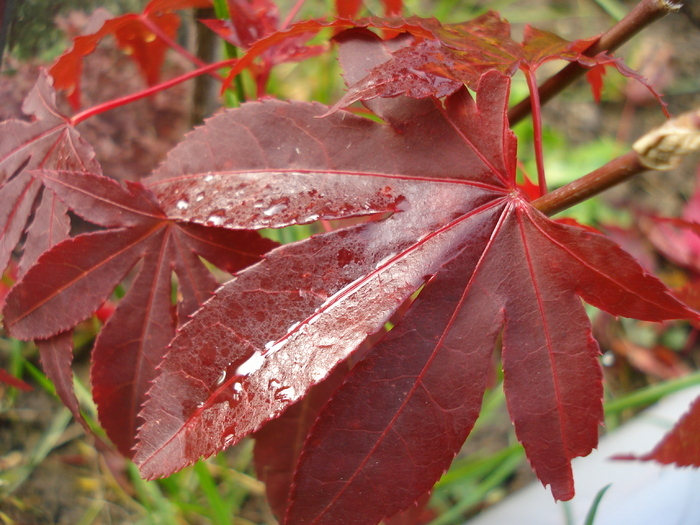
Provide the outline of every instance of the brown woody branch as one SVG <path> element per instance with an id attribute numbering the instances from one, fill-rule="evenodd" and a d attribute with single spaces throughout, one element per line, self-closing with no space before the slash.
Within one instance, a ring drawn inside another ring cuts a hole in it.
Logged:
<path id="1" fill-rule="evenodd" d="M 556 190 L 533 201 L 533 206 L 549 216 L 590 198 L 615 185 L 631 177 L 649 169 L 660 170 L 668 170 L 677 167 L 687 155 L 700 150 L 700 110 L 695 110 L 670 120 L 645 135 L 635 142 L 631 151 L 613 160 L 604 166 Z"/>
<path id="2" fill-rule="evenodd" d="M 670 13 L 677 11 L 682 7 L 682 1 L 666 0 L 643 0 L 619 22 L 605 33 L 583 53 L 588 56 L 594 56 L 602 52 L 611 52 L 618 48 L 647 26 Z M 556 74 L 543 83 L 539 89 L 540 101 L 543 105 L 584 74 L 587 69 L 575 62 L 569 64 Z M 531 112 L 531 103 L 529 97 L 510 109 L 508 116 L 511 126 L 521 120 Z"/>

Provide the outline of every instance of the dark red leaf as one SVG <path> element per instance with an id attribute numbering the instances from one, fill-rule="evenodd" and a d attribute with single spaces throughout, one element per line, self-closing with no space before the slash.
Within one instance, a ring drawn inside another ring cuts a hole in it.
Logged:
<path id="1" fill-rule="evenodd" d="M 441 232 L 439 226 L 487 201 L 498 188 L 479 181 L 492 175 L 477 153 L 468 147 L 455 151 L 454 144 L 464 144 L 463 133 L 474 143 L 498 152 L 504 146 L 512 156 L 515 141 L 501 139 L 506 120 L 501 105 L 490 109 L 492 100 L 503 96 L 503 89 L 484 93 L 485 113 L 495 114 L 499 141 L 489 132 L 457 131 L 432 102 L 424 114 L 413 115 L 387 109 L 389 116 L 407 119 L 403 133 L 397 134 L 389 127 L 343 113 L 326 119 L 312 118 L 328 109 L 322 106 L 273 102 L 248 104 L 240 110 L 218 115 L 173 152 L 154 178 L 148 181 L 170 214 L 179 213 L 191 220 L 209 222 L 216 207 L 218 220 L 230 227 L 266 227 L 402 209 L 404 201 L 414 201 L 401 220 L 398 213 L 392 219 L 327 234 L 273 251 L 264 262 L 227 284 L 178 335 L 150 394 L 165 404 L 149 403 L 142 415 L 147 422 L 140 432 L 147 437 L 154 428 L 151 422 L 158 420 L 158 432 L 164 439 L 144 439 L 135 458 L 147 477 L 172 471 L 202 455 L 209 455 L 254 430 L 286 408 L 362 342 L 366 336 L 380 329 L 391 313 L 443 263 L 431 250 L 446 257 L 458 248 L 454 231 Z M 419 177 L 428 174 L 433 178 L 453 176 L 459 182 L 446 192 L 439 185 Z M 420 144 L 426 128 L 442 139 L 427 151 Z M 194 367 L 190 357 L 183 361 L 194 343 L 202 349 L 203 364 Z M 442 198 L 442 206 L 428 214 L 422 213 L 427 198 Z M 355 303 L 364 313 L 348 325 L 345 310 Z M 211 142 L 210 156 L 190 154 L 204 141 Z M 308 363 L 299 377 L 289 363 Z M 330 348 L 323 342 L 330 330 L 336 343 Z M 235 371 L 245 362 L 250 374 L 243 377 Z M 494 158 L 494 163 L 506 173 L 505 158 Z M 240 403 L 223 412 L 222 408 L 240 397 Z M 241 322 L 242 311 L 257 323 Z M 286 137 L 284 143 L 273 140 L 276 134 Z M 231 132 L 245 132 L 231 142 Z M 301 271 L 301 257 L 311 266 Z M 227 148 L 216 147 L 219 140 L 226 140 Z M 498 187 L 506 188 L 506 182 L 497 178 Z M 269 318 L 270 307 L 277 313 L 277 318 Z M 181 381 L 186 382 L 180 390 L 172 387 Z M 231 342 L 222 346 L 222 337 Z"/>
<path id="2" fill-rule="evenodd" d="M 73 389 L 73 376 L 71 366 L 73 358 L 73 344 L 72 331 L 68 331 L 47 339 L 37 340 L 36 344 L 40 354 L 41 362 L 45 374 L 53 383 L 57 394 L 63 403 L 70 411 L 75 419 L 87 430 L 89 427 L 80 412 L 79 403 Z"/>
<path id="3" fill-rule="evenodd" d="M 139 184 L 127 181 L 125 189 L 115 180 L 85 172 L 71 171 L 53 171 L 44 170 L 38 174 L 43 182 L 59 196 L 72 210 L 85 219 L 95 224 L 106 227 L 127 227 L 147 225 L 165 219 L 165 215 L 153 196 Z"/>
<path id="4" fill-rule="evenodd" d="M 674 464 L 680 467 L 690 466 L 700 467 L 700 429 L 700 397 L 693 402 L 686 414 L 678 421 L 674 427 L 651 452 L 641 456 L 627 455 L 620 455 L 615 459 L 636 459 L 644 461 L 654 461 L 664 464 Z"/>
<path id="5" fill-rule="evenodd" d="M 307 435 L 322 408 L 347 375 L 350 367 L 346 364 L 340 364 L 327 379 L 311 388 L 308 394 L 301 400 L 289 407 L 281 416 L 265 425 L 262 429 L 254 434 L 255 441 L 254 458 L 258 478 L 265 483 L 268 501 L 276 517 L 280 520 L 284 517 L 292 484 L 293 477 L 302 448 Z"/>
<path id="6" fill-rule="evenodd" d="M 168 219 L 151 193 L 138 183 L 128 183 L 126 188 L 110 179 L 88 173 L 45 170 L 34 172 L 70 209 L 87 220 L 111 229 L 82 235 L 62 242 L 43 254 L 8 294 L 4 310 L 5 325 L 13 336 L 28 339 L 43 339 L 71 328 L 97 310 L 131 269 L 142 259 L 141 270 L 127 295 L 110 318 L 96 342 L 93 352 L 92 386 L 101 421 L 111 439 L 123 454 L 130 455 L 136 430 L 141 423 L 137 417 L 158 363 L 178 324 L 172 297 L 172 279 L 173 269 L 178 278 L 180 296 L 177 307 L 181 318 L 186 320 L 211 294 L 218 284 L 196 254 L 201 255 L 225 270 L 234 272 L 259 260 L 261 255 L 276 244 L 252 232 L 209 228 Z M 68 385 L 69 375 L 63 378 Z"/>
<path id="7" fill-rule="evenodd" d="M 442 97 L 457 90 L 463 83 L 474 89 L 479 78 L 485 71 L 496 70 L 512 76 L 518 69 L 534 71 L 545 62 L 560 59 L 578 63 L 589 68 L 596 68 L 597 76 L 590 77 L 595 98 L 600 99 L 601 82 L 600 67 L 613 66 L 622 74 L 638 80 L 665 106 L 660 97 L 643 78 L 620 61 L 604 53 L 589 57 L 583 54 L 597 38 L 569 42 L 549 32 L 526 26 L 522 45 L 510 38 L 510 25 L 491 11 L 466 23 L 443 25 L 426 21 L 422 26 L 432 32 L 432 37 L 395 50 L 388 61 L 368 71 L 367 75 L 353 83 L 349 83 L 349 89 L 345 96 L 332 107 L 333 111 L 359 100 L 368 100 L 378 97 L 392 97 L 402 94 L 415 98 Z"/>
<path id="8" fill-rule="evenodd" d="M 318 419 L 302 455 L 288 523 L 371 523 L 407 508 L 439 479 L 468 433 L 478 412 L 497 334 L 504 332 L 503 363 L 508 404 L 518 435 L 537 474 L 559 500 L 573 497 L 570 459 L 590 452 L 597 442 L 597 426 L 602 416 L 602 388 L 595 341 L 579 297 L 608 312 L 651 320 L 695 316 L 631 258 L 604 236 L 551 221 L 532 208 L 515 186 L 515 142 L 506 122 L 508 79 L 492 71 L 479 81 L 476 104 L 464 88 L 444 100 L 378 99 L 367 104 L 390 125 L 367 121 L 343 112 L 318 120 L 326 107 L 265 101 L 215 116 L 177 148 L 148 183 L 170 214 L 202 223 L 213 222 L 232 228 L 269 227 L 380 212 L 394 212 L 389 218 L 313 237 L 278 249 L 220 289 L 174 339 L 145 405 L 135 460 L 146 478 L 165 475 L 231 444 L 259 428 L 301 397 L 383 323 L 411 294 L 428 281 L 406 318 L 358 365 Z M 363 53 L 347 66 L 350 77 L 384 52 Z"/>
<path id="9" fill-rule="evenodd" d="M 92 354 L 91 382 L 93 386 L 93 396 L 99 410 L 101 424 L 121 453 L 130 458 L 137 428 L 142 424 L 137 418 L 150 383 L 156 374 L 156 368 L 166 347 L 174 335 L 176 324 L 175 310 L 171 301 L 172 283 L 171 277 L 172 269 L 167 262 L 172 256 L 170 242 L 165 239 L 146 253 L 142 268 L 128 292 L 97 338 Z"/>
<path id="10" fill-rule="evenodd" d="M 0 368 L 0 382 L 23 391 L 32 391 L 33 389 L 29 384 L 17 377 L 11 374 L 4 369 Z"/>
<path id="11" fill-rule="evenodd" d="M 23 112 L 32 118 L 32 122 L 9 120 L 0 124 L 0 133 L 4 137 L 0 144 L 0 198 L 3 204 L 0 214 L 0 273 L 6 268 L 10 256 L 26 229 L 38 196 L 42 194 L 41 200 L 24 244 L 25 260 L 20 266 L 21 274 L 25 272 L 44 250 L 64 239 L 67 232 L 67 219 L 61 206 L 50 193 L 41 191 L 41 184 L 30 177 L 29 170 L 41 168 L 46 169 L 89 171 L 99 174 L 101 170 L 94 158 L 94 150 L 85 142 L 67 119 L 57 110 L 51 78 L 42 72 L 35 86 L 24 101 Z"/>
<path id="12" fill-rule="evenodd" d="M 34 265 L 8 294 L 4 309 L 4 322 L 11 335 L 16 338 L 26 340 L 47 338 L 70 329 L 91 315 L 105 301 L 127 273 L 145 253 L 154 247 L 151 237 L 155 234 L 162 234 L 162 228 L 141 227 L 130 229 L 117 229 L 85 234 L 62 242 L 40 257 L 38 264 Z"/>
<path id="13" fill-rule="evenodd" d="M 407 40 L 399 47 L 390 41 L 385 44 L 393 47 L 380 66 L 367 69 L 366 75 L 348 83 L 349 89 L 345 96 L 333 106 L 333 110 L 347 106 L 358 100 L 370 100 L 377 97 L 392 97 L 402 94 L 415 98 L 442 97 L 454 92 L 464 84 L 474 89 L 480 76 L 486 71 L 495 70 L 511 75 L 517 70 L 519 63 L 516 57 L 522 53 L 520 46 L 510 38 L 510 26 L 495 13 L 491 11 L 471 21 L 461 24 L 442 25 L 432 20 L 423 22 L 424 27 L 431 31 L 433 37 L 410 45 Z M 364 47 L 368 48 L 376 37 L 368 32 L 364 38 L 368 41 Z M 408 27 L 409 32 L 417 36 L 423 36 Z M 356 51 L 348 49 L 343 53 L 354 55 Z"/>

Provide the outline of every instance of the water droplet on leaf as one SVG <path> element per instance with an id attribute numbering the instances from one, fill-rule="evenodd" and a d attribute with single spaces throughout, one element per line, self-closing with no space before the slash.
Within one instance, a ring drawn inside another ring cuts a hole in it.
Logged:
<path id="1" fill-rule="evenodd" d="M 215 226 L 219 226 L 223 225 L 225 219 L 221 216 L 212 214 L 207 219 L 207 223 L 210 223 Z"/>
<path id="2" fill-rule="evenodd" d="M 277 201 L 273 201 L 270 207 L 269 207 L 263 211 L 263 215 L 270 217 L 283 211 L 288 207 L 288 199 L 284 198 L 286 199 L 281 199 Z"/>

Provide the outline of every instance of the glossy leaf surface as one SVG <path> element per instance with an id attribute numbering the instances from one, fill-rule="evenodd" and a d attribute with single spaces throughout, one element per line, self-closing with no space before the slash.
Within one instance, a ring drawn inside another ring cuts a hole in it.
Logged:
<path id="1" fill-rule="evenodd" d="M 123 454 L 130 455 L 139 422 L 137 418 L 157 365 L 178 324 L 175 306 L 171 303 L 173 270 L 177 276 L 182 297 L 178 305 L 180 315 L 184 320 L 207 299 L 218 284 L 196 254 L 202 255 L 225 270 L 234 271 L 257 261 L 262 253 L 275 245 L 251 232 L 235 232 L 218 228 L 204 229 L 196 224 L 180 223 L 168 219 L 150 193 L 139 184 L 129 182 L 126 189 L 110 179 L 88 173 L 44 170 L 35 174 L 70 208 L 85 219 L 108 229 L 82 235 L 63 241 L 41 256 L 37 265 L 33 266 L 8 295 L 4 309 L 5 325 L 14 337 L 26 339 L 46 339 L 72 328 L 97 310 L 131 269 L 141 260 L 141 268 L 127 296 L 123 299 L 97 339 L 93 352 L 92 384 L 94 397 L 100 410 L 100 419 L 108 434 Z M 56 373 L 63 381 L 70 368 L 56 366 Z"/>
<path id="2" fill-rule="evenodd" d="M 27 237 L 24 243 L 24 256 L 19 269 L 22 274 L 34 263 L 40 254 L 67 236 L 69 223 L 65 208 L 50 191 L 43 188 L 41 183 L 30 174 L 30 170 L 41 168 L 46 169 L 88 171 L 99 174 L 101 170 L 92 147 L 83 140 L 67 118 L 58 111 L 51 78 L 43 72 L 24 102 L 23 111 L 32 121 L 9 120 L 0 124 L 0 133 L 3 138 L 0 142 L 0 200 L 3 204 L 0 208 L 0 272 L 4 272 L 13 251 L 26 231 Z M 35 206 L 39 207 L 32 220 L 32 213 Z"/>
<path id="3" fill-rule="evenodd" d="M 133 458 L 145 478 L 163 477 L 254 434 L 258 474 L 267 484 L 272 508 L 283 524 L 371 524 L 390 519 L 411 521 L 474 427 L 499 339 L 508 411 L 536 475 L 561 500 L 574 496 L 570 461 L 593 450 L 602 416 L 602 389 L 597 350 L 582 300 L 615 315 L 655 321 L 678 318 L 700 319 L 610 239 L 577 225 L 549 220 L 529 201 L 545 191 L 543 174 L 535 194 L 516 185 L 516 143 L 507 118 L 510 77 L 518 68 L 530 75 L 547 60 L 564 59 L 593 68 L 594 88 L 600 90 L 600 70 L 608 64 L 636 76 L 610 55 L 584 56 L 592 40 L 571 42 L 526 26 L 522 43 L 511 40 L 509 24 L 492 12 L 467 23 L 446 25 L 419 17 L 301 22 L 280 29 L 276 7 L 266 0 L 229 0 L 232 20 L 207 24 L 232 44 L 248 49 L 228 78 L 249 67 L 261 88 L 273 64 L 315 54 L 306 39 L 324 28 L 351 29 L 336 37 L 349 94 L 335 106 L 265 100 L 222 111 L 188 136 L 144 183 L 122 185 L 103 177 L 90 149 L 56 110 L 49 80 L 43 77 L 24 105 L 33 122 L 4 122 L 2 131 L 14 138 L 0 144 L 0 203 L 0 262 L 4 264 L 20 240 L 26 238 L 18 282 L 6 298 L 2 315 L 9 335 L 37 341 L 45 369 L 65 404 L 81 419 L 71 380 L 72 329 L 111 299 L 114 288 L 124 282 L 128 290 L 94 342 L 91 381 L 100 421 L 122 454 Z M 152 0 L 142 14 L 99 21 L 55 66 L 60 85 L 78 92 L 81 61 L 104 35 L 113 34 L 153 83 L 178 20 L 172 10 L 207 3 L 199 0 Z M 319 222 L 343 220 L 344 227 L 279 247 L 251 231 Z M 68 239 L 67 210 L 99 228 Z M 359 100 L 378 118 L 368 120 L 337 108 Z M 207 263 L 234 275 L 220 288 Z M 337 2 L 343 17 L 356 16 L 358 3 Z M 678 435 L 697 430 L 692 415 Z M 397 13 L 401 2 L 384 2 L 387 11 Z M 672 436 L 663 449 L 680 450 Z"/>
<path id="4" fill-rule="evenodd" d="M 368 100 L 378 97 L 392 97 L 402 94 L 415 98 L 442 97 L 455 91 L 464 84 L 474 89 L 479 78 L 486 71 L 495 70 L 512 76 L 517 70 L 534 71 L 546 62 L 559 59 L 578 63 L 588 68 L 596 68 L 597 76 L 589 77 L 595 98 L 599 101 L 602 88 L 600 68 L 608 66 L 616 68 L 621 74 L 639 80 L 660 101 L 660 97 L 642 77 L 618 60 L 604 53 L 591 57 L 584 55 L 586 49 L 595 42 L 596 38 L 569 42 L 549 32 L 526 26 L 521 44 L 510 37 L 510 25 L 496 13 L 491 11 L 473 20 L 458 24 L 425 23 L 433 36 L 393 50 L 391 58 L 380 66 L 369 70 L 366 76 L 350 84 L 347 94 L 334 105 L 333 109 L 345 107 L 359 100 Z"/>
<path id="5" fill-rule="evenodd" d="M 480 79 L 476 104 L 463 88 L 444 100 L 380 99 L 367 103 L 387 124 L 372 122 L 341 111 L 321 120 L 325 107 L 300 103 L 258 102 L 219 115 L 189 137 L 147 183 L 169 214 L 204 224 L 215 222 L 231 228 L 274 227 L 381 212 L 393 212 L 388 218 L 320 235 L 277 249 L 223 287 L 175 337 L 145 407 L 135 459 L 145 477 L 163 476 L 235 442 L 279 415 L 353 352 L 367 335 L 378 330 L 403 301 L 427 282 L 406 318 L 354 370 L 313 427 L 299 465 L 287 523 L 336 523 L 340 519 L 372 524 L 408 507 L 429 489 L 447 467 L 468 434 L 478 413 L 490 358 L 498 334 L 503 330 L 506 395 L 516 430 L 540 479 L 562 500 L 573 497 L 570 459 L 590 452 L 597 442 L 597 426 L 602 416 L 598 350 L 579 297 L 614 314 L 657 320 L 694 315 L 607 238 L 576 227 L 553 223 L 533 209 L 514 184 L 515 142 L 505 117 L 509 79 L 495 71 Z M 374 60 L 381 63 L 383 52 L 379 45 L 376 52 L 365 52 L 343 62 L 351 78 Z M 207 155 L 192 155 L 208 144 Z"/>

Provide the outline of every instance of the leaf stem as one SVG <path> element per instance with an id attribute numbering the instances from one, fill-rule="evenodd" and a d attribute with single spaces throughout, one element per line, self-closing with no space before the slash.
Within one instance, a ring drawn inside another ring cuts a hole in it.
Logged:
<path id="1" fill-rule="evenodd" d="M 614 51 L 644 28 L 667 15 L 680 9 L 682 2 L 671 0 L 642 0 L 619 22 L 606 32 L 583 53 L 587 56 L 593 56 L 606 51 Z M 585 73 L 586 68 L 574 61 L 566 66 L 556 74 L 543 83 L 539 90 L 540 103 L 543 105 Z M 509 119 L 511 126 L 521 120 L 532 111 L 531 98 L 526 98 L 509 110 Z"/>
<path id="2" fill-rule="evenodd" d="M 297 14 L 305 2 L 305 0 L 298 0 L 287 15 L 278 30 L 283 30 L 287 28 L 292 22 L 294 18 Z"/>
<path id="3" fill-rule="evenodd" d="M 150 87 L 144 90 L 102 103 L 87 109 L 73 116 L 68 122 L 74 127 L 81 122 L 93 116 L 113 109 L 152 95 L 158 92 L 165 90 L 190 79 L 220 68 L 230 66 L 236 63 L 238 59 L 230 59 L 211 64 L 206 66 L 159 84 Z"/>
<path id="4" fill-rule="evenodd" d="M 649 169 L 643 165 L 637 152 L 633 150 L 607 163 L 600 168 L 584 176 L 533 201 L 532 205 L 546 215 L 550 216 L 586 200 L 619 183 Z"/>
<path id="5" fill-rule="evenodd" d="M 530 93 L 530 98 L 532 110 L 532 118 L 534 135 L 533 139 L 538 177 L 539 195 L 544 196 L 547 192 L 547 188 L 543 155 L 542 131 L 541 108 L 538 87 L 537 89 L 536 78 L 534 70 L 528 67 L 524 71 Z"/>

